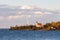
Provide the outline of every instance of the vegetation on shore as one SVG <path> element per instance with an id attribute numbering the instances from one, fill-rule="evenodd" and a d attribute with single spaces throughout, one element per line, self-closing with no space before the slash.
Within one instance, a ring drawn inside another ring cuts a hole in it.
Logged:
<path id="1" fill-rule="evenodd" d="M 53 22 L 44 24 L 43 27 L 37 27 L 34 25 L 20 26 L 16 25 L 15 27 L 11 26 L 10 29 L 11 30 L 60 30 L 60 21 L 58 22 Z"/>

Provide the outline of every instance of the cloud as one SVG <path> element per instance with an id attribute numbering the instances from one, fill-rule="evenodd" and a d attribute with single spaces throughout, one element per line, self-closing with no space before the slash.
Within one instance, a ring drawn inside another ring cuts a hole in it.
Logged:
<path id="1" fill-rule="evenodd" d="M 1 15 L 4 16 L 16 15 L 36 15 L 39 14 L 37 15 L 49 14 L 59 14 L 60 12 L 54 10 L 44 9 L 43 9 L 39 7 L 27 5 L 15 6 L 2 5 L 0 5 L 0 7 L 3 7 L 1 8 L 0 9 L 0 17 Z M 7 14 L 8 15 L 6 15 L 6 14 Z"/>
<path id="2" fill-rule="evenodd" d="M 39 11 L 35 12 L 34 13 L 34 14 L 41 15 L 45 14 L 44 13 Z"/>
<path id="3" fill-rule="evenodd" d="M 21 16 L 17 15 L 15 16 L 8 16 L 7 19 L 9 20 L 14 19 L 23 18 L 25 16 L 23 15 L 19 15 Z"/>
<path id="4" fill-rule="evenodd" d="M 58 15 L 60 15 L 59 13 Z"/>
<path id="5" fill-rule="evenodd" d="M 16 15 L 14 16 L 7 16 L 7 18 L 8 20 L 17 19 L 29 18 L 33 15 Z"/>
<path id="6" fill-rule="evenodd" d="M 54 14 L 49 12 L 48 12 L 44 12 L 44 14 Z"/>
<path id="7" fill-rule="evenodd" d="M 22 12 L 18 12 L 18 14 L 22 14 Z"/>
<path id="8" fill-rule="evenodd" d="M 23 9 L 34 9 L 34 7 L 32 6 L 24 5 L 19 8 Z"/>
<path id="9" fill-rule="evenodd" d="M 8 7 L 8 5 L 0 5 L 0 8 L 4 8 Z"/>
<path id="10" fill-rule="evenodd" d="M 0 21 L 3 20 L 3 16 L 0 16 Z"/>
<path id="11" fill-rule="evenodd" d="M 27 15 L 29 19 L 32 15 Z"/>
<path id="12" fill-rule="evenodd" d="M 34 14 L 39 15 L 51 14 L 54 14 L 49 12 L 44 12 L 36 11 L 38 12 L 34 12 Z"/>

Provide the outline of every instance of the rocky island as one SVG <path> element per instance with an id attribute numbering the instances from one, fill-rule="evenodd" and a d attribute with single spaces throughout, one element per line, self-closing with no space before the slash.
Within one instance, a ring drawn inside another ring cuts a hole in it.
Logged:
<path id="1" fill-rule="evenodd" d="M 53 22 L 44 24 L 44 25 L 38 22 L 35 23 L 35 25 L 29 25 L 19 26 L 17 25 L 13 27 L 12 25 L 9 30 L 60 30 L 60 21 L 58 22 Z"/>

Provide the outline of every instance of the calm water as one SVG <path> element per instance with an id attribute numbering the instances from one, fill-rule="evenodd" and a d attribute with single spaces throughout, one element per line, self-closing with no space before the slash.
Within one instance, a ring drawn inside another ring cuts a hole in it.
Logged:
<path id="1" fill-rule="evenodd" d="M 60 31 L 43 31 L 39 30 L 41 31 L 38 31 L 34 30 L 36 31 L 32 30 L 34 31 L 30 30 L 31 31 L 24 30 L 20 30 L 16 31 L 18 30 L 10 31 L 7 29 L 0 29 L 0 40 L 60 40 Z"/>

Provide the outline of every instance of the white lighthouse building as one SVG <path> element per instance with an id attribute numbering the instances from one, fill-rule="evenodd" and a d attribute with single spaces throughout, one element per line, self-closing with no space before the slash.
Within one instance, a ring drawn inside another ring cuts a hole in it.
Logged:
<path id="1" fill-rule="evenodd" d="M 35 26 L 38 27 L 43 27 L 42 24 L 36 21 Z"/>

